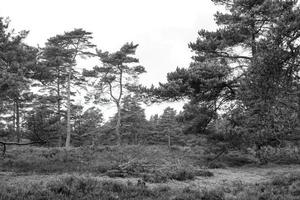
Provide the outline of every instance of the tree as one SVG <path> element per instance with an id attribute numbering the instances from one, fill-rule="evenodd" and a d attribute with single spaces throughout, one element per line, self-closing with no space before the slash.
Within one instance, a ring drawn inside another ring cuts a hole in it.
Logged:
<path id="1" fill-rule="evenodd" d="M 103 65 L 100 67 L 96 66 L 92 71 L 85 70 L 84 75 L 96 78 L 96 80 L 93 85 L 96 90 L 93 96 L 96 103 L 103 102 L 114 102 L 117 108 L 117 118 L 115 131 L 117 138 L 117 142 L 120 146 L 121 142 L 120 128 L 121 126 L 121 105 L 124 94 L 132 90 L 132 89 L 136 84 L 137 79 L 140 74 L 145 72 L 144 66 L 139 65 L 135 65 L 140 61 L 131 55 L 134 55 L 138 46 L 131 43 L 127 43 L 122 46 L 120 50 L 114 53 L 104 52 L 100 50 L 97 51 L 97 54 L 101 61 Z M 102 94 L 108 94 L 109 98 L 107 98 Z"/>
<path id="2" fill-rule="evenodd" d="M 232 71 L 228 65 L 224 65 L 217 61 L 214 62 L 192 63 L 188 69 L 181 68 L 177 68 L 175 72 L 171 72 L 167 74 L 167 83 L 160 83 L 159 87 L 155 88 L 153 85 L 151 88 L 141 88 L 141 90 L 145 96 L 153 102 L 168 101 L 175 101 L 188 99 L 189 103 L 184 107 L 184 111 L 181 115 L 185 122 L 192 121 L 195 126 L 202 127 L 193 133 L 203 133 L 210 121 L 213 120 L 218 110 L 225 104 L 235 99 L 237 87 L 238 86 L 235 78 L 231 78 L 231 73 Z M 191 112 L 197 115 L 203 115 L 198 117 L 189 113 Z M 200 111 L 197 113 L 193 112 L 196 110 Z M 193 120 L 197 118 L 199 120 Z M 206 115 L 204 120 L 204 115 Z"/>
<path id="3" fill-rule="evenodd" d="M 68 66 L 72 63 L 72 59 L 73 53 L 67 49 L 57 44 L 55 37 L 53 37 L 47 40 L 46 46 L 42 50 L 42 54 L 40 57 L 40 69 L 37 76 L 39 76 L 42 81 L 40 92 L 44 94 L 42 101 L 48 101 L 42 103 L 49 103 L 55 105 L 56 103 L 56 109 L 54 106 L 52 109 L 56 114 L 57 121 L 56 122 L 56 130 L 59 135 L 58 146 L 62 146 L 62 140 L 63 136 L 62 133 L 64 129 L 62 125 L 62 116 L 66 116 L 66 112 L 63 105 L 67 98 L 67 94 L 66 87 L 68 79 Z M 78 78 L 73 82 L 74 85 Z M 76 74 L 75 70 L 72 74 Z"/>
<path id="4" fill-rule="evenodd" d="M 138 144 L 139 140 L 139 139 L 143 134 L 144 135 L 147 122 L 146 119 L 144 110 L 137 101 L 137 97 L 135 96 L 128 95 L 123 98 L 123 104 L 121 110 L 122 115 L 121 116 L 121 131 L 122 136 L 128 136 L 130 141 L 131 139 L 131 143 L 136 144 Z"/>
<path id="5" fill-rule="evenodd" d="M 295 104 L 298 100 L 299 77 L 299 58 L 300 46 L 299 42 L 300 12 L 297 1 L 291 0 L 282 1 L 276 0 L 261 0 L 257 1 L 247 0 L 212 0 L 215 4 L 225 6 L 228 12 L 224 13 L 218 12 L 214 17 L 219 28 L 215 31 L 199 30 L 197 41 L 188 45 L 195 54 L 193 61 L 188 69 L 178 69 L 174 72 L 168 74 L 168 82 L 157 87 L 144 90 L 152 97 L 162 100 L 188 98 L 193 104 L 204 105 L 214 115 L 213 111 L 222 110 L 224 104 L 233 104 L 244 109 L 242 113 L 246 115 L 244 123 L 241 123 L 240 129 L 244 129 L 246 134 L 252 135 L 255 140 L 246 145 L 259 144 L 263 137 L 255 137 L 260 135 L 266 138 L 278 138 L 278 133 L 288 134 L 295 129 L 295 123 L 288 123 L 294 120 L 294 113 L 300 108 Z"/>
<path id="6" fill-rule="evenodd" d="M 96 46 L 91 43 L 92 35 L 93 34 L 82 29 L 74 29 L 73 31 L 67 32 L 61 35 L 58 35 L 49 39 L 45 50 L 45 55 L 51 67 L 51 65 L 55 68 L 54 72 L 57 79 L 57 86 L 56 90 L 58 97 L 57 106 L 58 104 L 58 111 L 60 108 L 60 100 L 61 102 L 60 93 L 60 85 L 58 84 L 63 84 L 65 82 L 60 82 L 61 78 L 66 78 L 61 72 L 60 66 L 65 66 L 64 73 L 67 71 L 66 90 L 67 94 L 67 130 L 66 145 L 67 149 L 70 145 L 71 135 L 71 126 L 70 122 L 71 118 L 71 97 L 72 93 L 71 88 L 71 80 L 77 80 L 77 84 L 78 86 L 78 81 L 82 81 L 82 79 L 76 76 L 77 72 L 74 68 L 76 65 L 76 60 L 79 56 L 83 58 L 95 55 L 88 50 Z"/>
<path id="7" fill-rule="evenodd" d="M 93 107 L 88 108 L 87 110 L 83 112 L 83 107 L 77 105 L 76 108 L 78 109 L 72 109 L 72 115 L 73 125 L 74 139 L 76 140 L 76 144 L 78 145 L 87 144 L 95 144 L 96 136 L 97 136 L 103 122 L 103 115 L 100 109 Z"/>
<path id="8" fill-rule="evenodd" d="M 0 71 L 1 69 L 0 78 L 0 89 L 2 105 L 6 107 L 5 109 L 8 113 L 7 114 L 12 116 L 13 125 L 13 129 L 15 130 L 17 138 L 17 142 L 19 142 L 21 138 L 21 109 L 26 106 L 26 102 L 32 101 L 32 94 L 29 90 L 30 85 L 32 82 L 37 65 L 37 49 L 33 47 L 27 45 L 22 42 L 26 37 L 28 33 L 27 31 L 22 31 L 18 34 L 16 34 L 12 31 L 9 31 L 9 22 L 4 20 L 3 18 L 0 18 Z"/>
<path id="9" fill-rule="evenodd" d="M 182 124 L 183 128 L 183 132 L 186 134 L 192 134 L 196 135 L 201 134 L 208 134 L 209 132 L 208 127 L 211 122 L 217 118 L 217 114 L 216 110 L 210 108 L 208 105 L 190 102 L 186 103 L 183 107 L 183 111 L 181 111 L 178 115 L 178 119 Z"/>
<path id="10" fill-rule="evenodd" d="M 57 118 L 56 114 L 50 106 L 46 104 L 40 104 L 30 111 L 27 115 L 25 119 L 26 119 L 26 126 L 27 130 L 26 134 L 26 138 L 30 140 L 30 141 L 37 142 L 41 140 L 46 141 L 47 141 L 47 145 L 53 146 L 56 144 L 57 136 L 59 133 L 57 130 Z"/>
<path id="11" fill-rule="evenodd" d="M 172 135 L 174 137 L 177 128 L 178 128 L 177 124 L 178 124 L 176 120 L 176 110 L 170 107 L 166 107 L 168 108 L 165 108 L 163 113 L 160 117 L 158 125 L 161 131 L 167 138 L 168 143 L 168 147 L 171 147 L 171 139 Z"/>
<path id="12" fill-rule="evenodd" d="M 157 114 L 150 117 L 150 119 L 148 123 L 148 129 L 149 129 L 144 137 L 145 137 L 145 142 L 148 144 L 167 144 L 169 148 L 170 147 L 175 144 L 180 145 L 181 145 L 185 144 L 185 140 L 186 138 L 182 131 L 182 124 L 178 119 L 178 115 L 176 114 L 176 110 L 170 107 L 168 107 L 164 109 L 163 114 L 159 116 Z"/>

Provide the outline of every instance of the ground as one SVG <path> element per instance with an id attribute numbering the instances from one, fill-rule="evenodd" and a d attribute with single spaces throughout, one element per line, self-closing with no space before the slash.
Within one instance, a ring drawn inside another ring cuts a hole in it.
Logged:
<path id="1" fill-rule="evenodd" d="M 247 184 L 254 184 L 258 183 L 267 182 L 271 180 L 275 176 L 279 176 L 284 175 L 290 173 L 300 173 L 300 165 L 270 165 L 272 166 L 256 167 L 226 168 L 227 169 L 211 169 L 209 170 L 215 174 L 211 177 L 198 177 L 194 180 L 182 181 L 170 180 L 166 183 L 147 183 L 147 187 L 154 188 L 160 186 L 167 186 L 173 189 L 182 189 L 188 187 L 193 189 L 206 188 L 211 189 L 220 186 L 227 186 L 238 183 Z M 10 172 L 0 172 L 0 182 L 4 182 L 8 184 L 19 185 L 31 183 L 38 183 L 42 182 L 45 184 L 50 181 L 62 178 L 70 175 L 70 173 L 58 174 L 45 175 L 35 174 L 26 174 Z M 129 181 L 135 184 L 140 178 L 111 178 L 107 176 L 97 176 L 90 174 L 80 173 L 71 173 L 72 175 L 80 177 L 93 177 L 98 180 L 105 181 L 114 181 L 122 183 L 126 183 Z"/>
<path id="2" fill-rule="evenodd" d="M 282 177 L 291 176 L 293 181 L 281 181 L 286 189 L 286 182 L 290 185 L 294 183 L 299 178 L 293 178 L 295 174 L 300 176 L 300 164 L 283 165 L 275 164 L 260 165 L 256 163 L 249 158 L 245 160 L 243 155 L 236 156 L 236 153 L 232 153 L 230 158 L 223 159 L 222 163 L 228 165 L 224 168 L 208 168 L 205 164 L 205 151 L 200 148 L 195 149 L 179 148 L 168 149 L 167 147 L 157 146 L 128 146 L 126 147 L 75 148 L 70 150 L 51 148 L 30 147 L 20 148 L 18 147 L 9 149 L 5 158 L 0 159 L 0 183 L 9 186 L 20 188 L 32 187 L 32 185 L 46 186 L 52 183 L 71 177 L 96 180 L 100 182 L 113 182 L 118 184 L 131 185 L 138 185 L 138 181 L 143 181 L 148 189 L 153 190 L 166 187 L 173 191 L 183 191 L 187 188 L 194 191 L 213 190 L 221 188 L 221 191 L 232 193 L 232 188 L 238 188 L 233 191 L 242 191 L 248 195 L 249 190 L 245 188 L 260 186 L 273 181 L 274 177 Z M 158 179 L 154 181 L 147 181 L 142 174 L 159 175 Z M 211 172 L 212 175 L 198 175 L 196 170 L 201 170 L 201 172 Z M 166 179 L 161 179 L 160 176 L 165 177 L 165 174 L 173 174 L 173 176 L 168 175 Z M 190 171 L 196 172 L 191 175 L 186 172 Z M 240 195 L 242 197 L 232 199 L 243 199 L 244 197 Z M 117 172 L 117 176 L 112 171 Z M 258 190 L 254 188 L 250 191 Z"/>

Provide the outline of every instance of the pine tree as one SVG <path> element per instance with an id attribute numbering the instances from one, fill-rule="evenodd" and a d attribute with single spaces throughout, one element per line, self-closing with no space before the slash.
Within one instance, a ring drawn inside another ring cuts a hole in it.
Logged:
<path id="1" fill-rule="evenodd" d="M 131 43 L 127 43 L 122 46 L 120 50 L 114 53 L 104 52 L 100 50 L 97 51 L 97 54 L 101 61 L 103 66 L 99 67 L 97 66 L 91 71 L 86 70 L 84 73 L 86 77 L 87 76 L 94 77 L 96 80 L 93 85 L 95 89 L 93 97 L 96 103 L 105 102 L 103 103 L 112 102 L 116 105 L 117 111 L 117 116 L 115 130 L 118 145 L 122 144 L 121 143 L 121 136 L 120 132 L 121 124 L 121 107 L 123 97 L 126 92 L 130 91 L 136 85 L 137 79 L 140 74 L 145 72 L 144 67 L 139 65 L 133 65 L 138 63 L 140 61 L 131 55 L 134 55 L 138 46 Z M 109 97 L 105 96 L 106 93 Z"/>
<path id="2" fill-rule="evenodd" d="M 97 107 L 92 107 L 83 112 L 83 107 L 79 105 L 73 105 L 71 118 L 73 122 L 73 128 L 72 130 L 74 134 L 74 142 L 77 146 L 89 144 L 95 144 L 95 141 L 99 133 L 100 128 L 103 121 L 103 115 L 100 109 L 96 108 Z"/>
<path id="3" fill-rule="evenodd" d="M 144 110 L 137 101 L 137 97 L 135 96 L 128 95 L 123 98 L 123 102 L 121 110 L 122 115 L 121 116 L 121 133 L 123 137 L 129 137 L 129 142 L 130 140 L 132 144 L 137 144 L 140 142 L 138 141 L 142 139 L 142 136 L 146 134 L 146 125 L 147 123 Z"/>
<path id="4" fill-rule="evenodd" d="M 252 136 L 247 145 L 255 144 L 259 146 L 267 144 L 269 139 L 275 139 L 279 140 L 295 130 L 295 123 L 289 123 L 295 120 L 295 113 L 299 111 L 299 76 L 299 59 L 300 47 L 299 42 L 300 10 L 296 0 L 261 0 L 257 1 L 247 0 L 211 0 L 218 5 L 225 6 L 228 12 L 224 13 L 219 12 L 214 16 L 219 29 L 214 31 L 200 30 L 196 41 L 188 45 L 195 54 L 193 61 L 188 69 L 178 69 L 168 75 L 168 82 L 157 88 L 144 89 L 147 93 L 159 100 L 175 100 L 187 98 L 194 104 L 208 108 L 213 115 L 226 104 L 234 103 L 238 109 L 243 108 L 243 114 L 247 115 L 239 130 Z"/>
<path id="5" fill-rule="evenodd" d="M 65 73 L 67 73 L 66 85 L 67 115 L 67 128 L 66 145 L 67 149 L 70 145 L 71 135 L 71 97 L 72 93 L 71 88 L 72 84 L 71 81 L 74 80 L 81 81 L 83 80 L 79 77 L 75 75 L 79 73 L 75 69 L 76 64 L 76 60 L 79 56 L 83 58 L 95 55 L 89 51 L 96 46 L 92 44 L 90 40 L 92 39 L 92 33 L 86 31 L 82 29 L 74 29 L 73 31 L 67 32 L 61 35 L 58 35 L 49 39 L 47 44 L 46 53 L 45 55 L 50 63 L 49 64 L 56 69 L 54 72 L 57 79 L 57 86 L 56 91 L 58 96 L 58 100 L 57 105 L 59 110 L 61 98 L 60 97 L 60 84 L 64 83 L 59 81 L 61 80 L 65 81 Z M 61 66 L 64 66 L 63 70 L 61 70 Z"/>
<path id="6" fill-rule="evenodd" d="M 170 107 L 168 107 L 164 109 L 163 114 L 159 116 L 157 115 L 151 116 L 150 120 L 149 121 L 149 132 L 145 136 L 147 144 L 159 144 L 168 145 L 168 147 L 170 147 L 174 144 L 184 145 L 184 139 L 185 139 L 183 134 L 181 125 L 178 120 L 177 117 L 176 110 Z"/>
<path id="7" fill-rule="evenodd" d="M 29 90 L 29 88 L 32 82 L 37 65 L 37 49 L 33 47 L 26 45 L 23 41 L 26 37 L 28 33 L 27 31 L 22 31 L 18 34 L 16 34 L 12 31 L 9 30 L 9 21 L 0 18 L 0 87 L 0 100 L 2 101 L 2 105 L 6 107 L 7 114 L 12 115 L 13 127 L 16 133 L 17 142 L 19 142 L 21 138 L 21 114 L 23 109 L 30 100 L 31 102 L 32 94 Z"/>

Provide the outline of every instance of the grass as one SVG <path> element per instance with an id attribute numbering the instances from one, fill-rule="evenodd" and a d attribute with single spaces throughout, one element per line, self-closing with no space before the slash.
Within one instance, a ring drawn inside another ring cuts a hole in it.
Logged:
<path id="1" fill-rule="evenodd" d="M 190 181 L 186 183 L 195 183 L 201 179 L 196 177 L 209 177 L 214 176 L 213 172 L 201 167 L 205 166 L 207 157 L 202 149 L 194 147 L 187 151 L 181 148 L 174 148 L 170 149 L 164 146 L 123 146 L 107 147 L 104 146 L 100 147 L 90 147 L 72 148 L 69 150 L 62 148 L 53 148 L 21 147 L 8 149 L 6 158 L 0 160 L 0 171 L 14 172 L 29 175 L 34 174 L 41 175 L 48 174 L 53 177 L 59 174 L 89 174 L 92 176 L 105 176 L 126 178 L 129 177 L 139 178 L 142 184 L 136 185 L 131 184 L 114 186 L 123 188 L 121 193 L 112 191 L 95 179 L 89 178 L 83 180 L 75 177 L 64 180 L 56 181 L 52 181 L 45 187 L 41 184 L 28 184 L 25 189 L 17 185 L 12 185 L 6 186 L 0 185 L 1 193 L 0 199 L 85 199 L 84 195 L 88 196 L 88 199 L 97 199 L 100 194 L 106 196 L 107 199 L 139 199 L 164 199 L 163 196 L 167 199 L 201 199 L 217 199 L 235 200 L 244 199 L 252 200 L 256 199 L 267 200 L 275 199 L 279 200 L 283 199 L 292 200 L 299 198 L 300 188 L 300 177 L 293 175 L 287 175 L 283 177 L 275 177 L 270 183 L 254 185 L 238 183 L 226 187 L 218 185 L 225 188 L 215 188 L 214 182 L 209 188 L 214 190 L 195 191 L 188 188 L 186 190 L 174 192 L 167 188 L 150 189 L 144 186 L 151 183 L 167 183 L 161 185 L 168 186 L 172 183 L 178 183 L 169 180 L 184 181 Z M 221 168 L 235 166 L 241 166 L 249 163 L 253 163 L 252 157 L 244 157 L 240 152 L 231 152 L 218 160 L 208 167 L 215 168 Z M 208 180 L 219 182 L 220 177 L 217 171 L 216 176 Z M 90 191 L 94 196 L 85 195 L 86 190 Z M 15 193 L 20 195 L 20 198 L 15 196 Z M 209 157 L 215 157 L 211 153 Z M 278 190 L 280 193 L 273 192 Z M 154 194 L 149 196 L 145 194 Z M 206 182 L 208 179 L 203 178 Z M 245 178 L 244 173 L 242 179 Z"/>
<path id="2" fill-rule="evenodd" d="M 220 200 L 224 199 L 221 193 L 217 197 L 214 192 L 186 191 L 173 191 L 166 187 L 159 187 L 154 189 L 150 189 L 145 185 L 122 184 L 111 182 L 100 182 L 92 178 L 81 178 L 70 176 L 57 181 L 53 181 L 44 186 L 40 184 L 36 184 L 23 188 L 16 186 L 1 185 L 0 190 L 0 200 L 38 200 L 45 199 L 52 200 L 56 199 L 65 200 L 92 200 L 96 199 L 107 200 L 138 200 L 142 199 L 153 200 L 164 200 L 168 199 L 187 200 L 194 200 L 198 199 L 203 200 Z"/>
<path id="3" fill-rule="evenodd" d="M 193 190 L 189 188 L 185 188 L 180 190 L 175 190 L 164 186 L 162 187 L 148 188 L 146 184 L 139 181 L 135 184 L 129 182 L 126 184 L 105 181 L 101 182 L 94 178 L 90 177 L 84 177 L 68 176 L 58 180 L 54 180 L 46 184 L 36 183 L 21 185 L 7 185 L 3 183 L 0 183 L 0 200 L 40 200 L 45 199 L 52 200 L 56 199 L 63 200 L 92 200 L 96 199 L 107 200 L 137 200 L 141 199 L 152 200 L 222 200 L 296 200 L 300 199 L 300 174 L 286 174 L 288 175 L 274 177 L 270 182 L 258 184 L 252 184 L 244 185 L 241 181 L 227 187 L 217 188 L 210 190 Z"/>
<path id="4" fill-rule="evenodd" d="M 4 171 L 20 173 L 35 174 L 52 174 L 75 173 L 91 173 L 95 175 L 106 175 L 110 177 L 139 177 L 146 181 L 155 183 L 166 182 L 171 179 L 182 181 L 187 180 L 191 180 L 198 176 L 210 176 L 213 174 L 205 170 L 195 170 L 199 168 L 199 159 L 195 163 L 194 158 L 194 152 L 189 152 L 185 151 L 180 148 L 174 148 L 170 149 L 164 146 L 124 146 L 120 147 L 116 146 L 114 147 L 91 147 L 73 148 L 69 150 L 62 148 L 50 148 L 28 147 L 15 148 L 8 150 L 6 158 L 0 162 L 0 171 Z"/>
<path id="5" fill-rule="evenodd" d="M 16 147 L 8 150 L 5 158 L 0 161 L 0 171 L 13 171 L 19 173 L 26 173 L 49 174 L 54 173 L 85 172 L 99 174 L 105 174 L 112 177 L 134 177 L 140 174 L 164 174 L 185 169 L 201 168 L 207 166 L 210 168 L 215 168 L 238 167 L 250 164 L 256 164 L 257 160 L 250 155 L 235 151 L 222 156 L 213 162 L 209 162 L 216 154 L 207 152 L 201 147 L 197 147 L 189 148 L 189 151 L 184 150 L 184 148 L 169 148 L 165 146 L 144 146 L 134 145 L 132 146 L 113 146 L 87 147 L 73 148 L 69 150 L 62 148 L 21 147 Z M 274 156 L 279 158 L 278 162 L 282 162 L 285 157 L 284 163 L 297 163 L 300 156 L 286 156 L 285 151 L 278 151 Z M 266 151 L 267 157 L 271 158 L 275 161 L 268 151 Z"/>

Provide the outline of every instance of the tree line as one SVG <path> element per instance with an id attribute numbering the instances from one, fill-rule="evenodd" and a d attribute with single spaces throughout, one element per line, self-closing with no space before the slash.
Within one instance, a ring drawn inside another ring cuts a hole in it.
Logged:
<path id="1" fill-rule="evenodd" d="M 1 17 L 0 24 L 0 67 L 1 139 L 18 141 L 22 138 L 28 138 L 32 141 L 45 140 L 51 145 L 62 146 L 64 141 L 66 146 L 97 142 L 110 144 L 133 143 L 164 143 L 169 145 L 195 143 L 200 137 L 217 144 L 221 144 L 226 148 L 237 148 L 254 147 L 258 150 L 265 146 L 283 146 L 289 143 L 297 143 L 299 139 L 300 107 L 299 77 L 300 51 L 300 10 L 296 0 L 212 0 L 216 5 L 225 7 L 226 12 L 216 12 L 215 21 L 218 26 L 216 31 L 200 30 L 196 41 L 188 44 L 194 55 L 188 68 L 179 68 L 167 74 L 167 82 L 155 86 L 147 87 L 139 85 L 138 80 L 139 75 L 146 72 L 145 68 L 139 64 L 139 60 L 134 56 L 138 45 L 126 42 L 118 51 L 112 53 L 96 49 L 96 45 L 91 43 L 93 33 L 78 29 L 49 38 L 43 48 L 32 47 L 23 42 L 29 32 L 23 31 L 17 34 L 10 31 L 8 21 Z M 118 112 L 107 122 L 103 122 L 101 111 L 96 106 L 84 111 L 83 107 L 75 104 L 73 98 L 78 88 L 90 88 L 85 100 L 98 104 L 114 103 Z M 178 113 L 172 108 L 166 108 L 161 116 L 156 115 L 147 120 L 140 103 L 154 103 L 187 100 L 182 111 Z M 93 68 L 80 71 L 76 68 L 78 58 L 87 58 L 97 57 L 100 63 Z M 33 92 L 33 88 L 38 88 L 39 92 Z"/>

